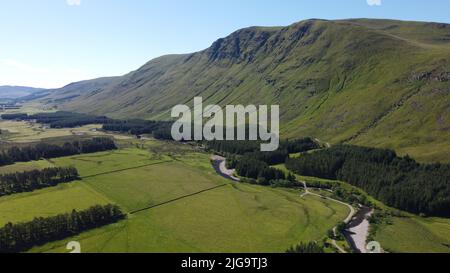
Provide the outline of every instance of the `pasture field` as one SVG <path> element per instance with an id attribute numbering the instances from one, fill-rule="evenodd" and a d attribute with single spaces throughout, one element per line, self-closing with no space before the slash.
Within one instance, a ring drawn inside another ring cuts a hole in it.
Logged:
<path id="1" fill-rule="evenodd" d="M 43 169 L 48 167 L 52 167 L 53 165 L 52 163 L 46 160 L 39 160 L 41 161 L 36 161 L 23 163 L 21 162 L 13 164 L 14 165 L 2 166 L 0 168 L 0 174 L 3 174 L 17 172 L 21 172 L 39 169 Z"/>
<path id="2" fill-rule="evenodd" d="M 344 206 L 312 196 L 301 199 L 299 191 L 232 183 L 215 173 L 209 160 L 210 156 L 189 145 L 169 143 L 151 140 L 119 141 L 119 146 L 128 147 L 113 151 L 88 154 L 11 165 L 0 168 L 2 172 L 57 166 L 73 166 L 78 169 L 82 180 L 32 192 L 14 195 L 0 198 L 0 225 L 28 221 L 38 216 L 50 216 L 99 204 L 113 203 L 119 205 L 124 212 L 130 213 L 127 219 L 116 224 L 83 233 L 75 238 L 50 243 L 32 250 L 34 252 L 66 252 L 65 245 L 67 241 L 77 240 L 81 242 L 83 252 L 283 252 L 288 248 L 303 241 L 307 242 L 324 238 L 328 230 L 347 216 L 349 210 Z"/>
<path id="3" fill-rule="evenodd" d="M 228 184 L 228 185 L 182 199 L 132 215 L 128 219 L 117 224 L 85 233 L 79 236 L 33 249 L 32 252 L 66 252 L 65 247 L 66 242 L 70 240 L 78 240 L 81 244 L 83 252 L 283 252 L 289 247 L 302 241 L 319 240 L 325 236 L 327 230 L 345 217 L 349 210 L 343 206 L 331 203 L 316 197 L 300 198 L 298 192 L 241 184 Z"/>
<path id="4" fill-rule="evenodd" d="M 61 129 L 45 128 L 40 124 L 23 121 L 18 121 L 0 120 L 0 130 L 5 131 L 7 134 L 0 135 L 0 139 L 17 143 L 24 143 L 37 142 L 46 139 L 71 136 L 111 136 L 115 138 L 124 140 L 133 138 L 129 136 L 118 134 L 113 134 L 100 131 L 102 125 L 99 124 L 87 125 L 74 128 L 65 128 Z"/>
<path id="5" fill-rule="evenodd" d="M 176 162 L 163 163 L 165 162 L 136 169 L 87 178 L 84 181 L 94 189 L 114 201 L 124 210 L 128 212 L 165 202 L 180 197 L 191 194 L 223 184 L 228 182 L 218 177 L 202 172 L 195 168 Z"/>
<path id="6" fill-rule="evenodd" d="M 127 219 L 116 224 L 83 233 L 67 240 L 50 243 L 30 250 L 34 252 L 67 252 L 65 245 L 68 241 L 77 240 L 81 242 L 83 252 L 283 252 L 291 246 L 299 243 L 323 239 L 328 231 L 347 216 L 349 209 L 340 204 L 312 196 L 300 197 L 302 190 L 278 189 L 230 182 L 215 173 L 209 160 L 210 156 L 194 146 L 146 139 L 140 140 L 130 139 L 117 139 L 119 150 L 29 162 L 0 167 L 0 174 L 57 166 L 73 166 L 78 169 L 82 180 L 32 192 L 17 194 L 0 198 L 0 227 L 9 222 L 31 221 L 35 217 L 48 217 L 76 209 L 81 210 L 97 204 L 113 203 L 119 205 L 123 211 L 129 214 Z M 390 224 L 384 223 L 378 227 L 375 239 L 387 250 L 393 252 L 450 252 L 450 220 L 438 218 L 424 218 L 405 214 L 403 218 L 393 217 Z M 361 191 L 347 183 L 310 177 L 297 176 L 310 184 L 335 183 L 350 191 Z M 379 208 L 390 209 L 372 198 Z M 287 171 L 283 164 L 274 167 Z M 320 194 L 332 194 L 321 190 Z"/>
<path id="7" fill-rule="evenodd" d="M 15 109 L 5 110 L 7 111 L 1 113 L 9 114 L 22 113 L 34 114 L 41 113 L 50 113 L 58 111 L 57 110 L 57 109 L 48 107 L 39 102 L 26 102 L 28 103 L 24 103 L 20 109 Z"/>
<path id="8" fill-rule="evenodd" d="M 0 199 L 0 226 L 2 227 L 9 222 L 13 223 L 30 221 L 37 217 L 45 217 L 54 216 L 58 214 L 70 212 L 74 209 L 83 210 L 97 204 L 102 205 L 111 203 L 106 197 L 94 191 L 84 184 L 85 183 L 81 181 L 68 184 L 61 184 L 55 187 L 38 190 L 30 193 L 23 193 L 2 197 Z"/>
<path id="9" fill-rule="evenodd" d="M 43 138 L 48 138 L 65 136 L 70 135 L 70 130 L 49 129 L 45 129 L 41 128 L 41 125 L 34 124 L 34 125 L 27 122 L 21 121 L 10 121 L 0 120 L 0 129 L 9 133 L 2 139 L 5 140 L 17 142 L 29 142 L 38 141 Z"/>
<path id="10" fill-rule="evenodd" d="M 10 165 L 0 167 L 0 174 L 1 174 L 19 171 L 26 171 L 36 169 L 42 169 L 47 167 L 62 166 L 72 166 L 76 167 L 81 177 L 85 177 L 95 175 L 102 174 L 133 168 L 144 166 L 161 162 L 167 162 L 173 160 L 166 156 L 157 156 L 146 151 L 134 148 L 126 148 L 118 150 L 102 152 L 91 154 L 86 154 L 43 160 L 28 162 L 21 162 Z"/>
<path id="11" fill-rule="evenodd" d="M 383 224 L 378 228 L 375 239 L 380 242 L 384 249 L 388 250 L 389 252 L 418 253 L 450 253 L 450 219 L 438 218 L 425 218 L 414 216 L 407 216 L 402 218 L 396 217 L 392 217 L 391 224 Z"/>
<path id="12" fill-rule="evenodd" d="M 66 157 L 51 159 L 52 164 L 59 166 L 73 166 L 77 168 L 81 177 L 86 178 L 86 177 L 117 172 L 124 170 L 136 168 L 158 163 L 171 161 L 170 157 L 162 156 L 160 157 L 153 154 L 146 150 L 134 148 L 126 148 L 124 149 L 88 154 L 84 154 Z"/>

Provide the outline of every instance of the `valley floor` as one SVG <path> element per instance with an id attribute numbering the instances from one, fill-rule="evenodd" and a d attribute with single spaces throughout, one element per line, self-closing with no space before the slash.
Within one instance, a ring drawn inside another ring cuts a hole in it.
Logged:
<path id="1" fill-rule="evenodd" d="M 138 148 L 132 146 L 138 144 L 130 141 L 125 148 L 116 151 L 60 158 L 49 161 L 24 163 L 0 168 L 0 172 L 6 172 L 9 168 L 17 170 L 40 166 L 75 166 L 83 177 L 81 181 L 42 190 L 0 198 L 0 225 L 28 221 L 39 216 L 50 216 L 71 211 L 73 209 L 84 209 L 94 204 L 113 203 L 117 204 L 129 214 L 127 219 L 116 224 L 84 233 L 79 236 L 58 242 L 54 242 L 35 248 L 31 252 L 67 252 L 65 247 L 68 241 L 80 241 L 83 252 L 284 252 L 291 246 L 303 241 L 321 240 L 327 232 L 348 214 L 348 209 L 344 206 L 313 196 L 301 199 L 300 192 L 293 190 L 276 189 L 242 184 L 234 184 L 218 175 L 211 166 L 208 154 L 194 151 L 185 145 L 171 144 L 153 141 L 147 141 Z"/>
<path id="2" fill-rule="evenodd" d="M 73 240 L 81 242 L 82 252 L 285 252 L 288 248 L 301 242 L 319 241 L 327 237 L 327 232 L 348 216 L 349 210 L 345 205 L 314 195 L 302 195 L 305 191 L 274 188 L 235 183 L 217 174 L 210 162 L 210 155 L 189 145 L 151 140 L 138 140 L 128 136 L 113 134 L 120 150 L 22 163 L 0 167 L 0 174 L 59 166 L 75 166 L 83 180 L 33 192 L 17 194 L 0 198 L 0 225 L 30 221 L 37 217 L 46 217 L 70 212 L 74 209 L 83 210 L 93 205 L 110 203 L 117 204 L 128 216 L 126 220 L 61 241 L 49 243 L 31 250 L 33 252 L 67 252 L 66 243 Z M 374 239 L 380 242 L 383 248 L 390 252 L 450 252 L 450 220 L 441 218 L 425 218 L 406 214 L 402 217 L 391 217 L 389 221 L 378 226 Z M 1 139 L 20 143 L 58 137 L 81 137 L 73 132 L 84 132 L 87 136 L 103 134 L 94 129 L 98 126 L 86 126 L 72 130 L 63 129 L 43 130 L 37 125 L 0 121 L 0 127 L 9 131 L 1 135 Z M 329 192 L 310 189 L 310 191 L 328 197 Z M 313 182 L 321 179 L 301 177 L 304 181 Z M 346 247 L 344 242 L 336 242 L 339 246 Z M 342 182 L 330 181 L 348 187 Z"/>

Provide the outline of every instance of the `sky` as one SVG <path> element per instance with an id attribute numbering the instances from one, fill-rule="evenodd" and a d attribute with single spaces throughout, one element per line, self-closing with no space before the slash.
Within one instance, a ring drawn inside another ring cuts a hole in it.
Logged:
<path id="1" fill-rule="evenodd" d="M 207 48 L 217 39 L 226 36 L 236 30 L 250 26 L 282 26 L 306 19 L 314 18 L 329 19 L 364 18 L 383 18 L 450 23 L 450 1 L 446 0 L 16 0 L 15 0 L 0 0 L 0 85 L 16 85 L 49 88 L 61 87 L 72 82 L 106 76 L 122 75 L 137 69 L 152 58 L 167 54 L 191 53 Z"/>

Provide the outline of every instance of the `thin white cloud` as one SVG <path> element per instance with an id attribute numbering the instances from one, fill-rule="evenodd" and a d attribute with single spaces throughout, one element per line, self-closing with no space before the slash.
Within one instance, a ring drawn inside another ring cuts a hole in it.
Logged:
<path id="1" fill-rule="evenodd" d="M 81 0 L 66 0 L 67 4 L 70 6 L 80 6 L 81 4 Z"/>
<path id="2" fill-rule="evenodd" d="M 370 6 L 381 6 L 382 4 L 382 0 L 367 0 L 367 4 Z"/>

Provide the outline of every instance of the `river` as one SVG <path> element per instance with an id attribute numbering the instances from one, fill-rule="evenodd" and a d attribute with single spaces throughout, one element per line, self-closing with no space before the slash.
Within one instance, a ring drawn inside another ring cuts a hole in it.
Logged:
<path id="1" fill-rule="evenodd" d="M 367 238 L 369 234 L 369 228 L 370 226 L 369 219 L 373 212 L 373 209 L 366 207 L 362 207 L 355 215 L 352 219 L 347 226 L 347 232 L 344 233 L 346 239 L 353 250 L 357 253 L 367 253 L 366 244 Z"/>

